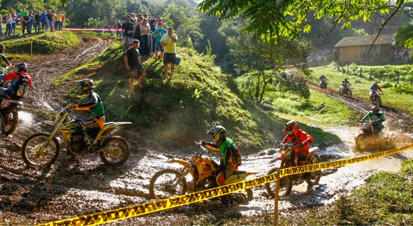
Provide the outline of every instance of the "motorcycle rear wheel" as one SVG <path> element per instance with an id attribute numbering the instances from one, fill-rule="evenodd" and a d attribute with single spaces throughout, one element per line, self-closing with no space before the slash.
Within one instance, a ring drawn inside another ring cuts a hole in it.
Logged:
<path id="1" fill-rule="evenodd" d="M 121 137 L 115 136 L 114 137 L 110 137 L 105 140 L 102 145 L 102 149 L 105 149 L 105 151 L 101 151 L 99 152 L 101 160 L 107 165 L 113 166 L 117 167 L 122 165 L 128 160 L 130 153 L 130 149 L 129 145 L 126 140 Z"/>
<path id="2" fill-rule="evenodd" d="M 2 121 L 1 124 L 1 130 L 2 134 L 7 135 L 5 136 L 12 134 L 16 128 L 17 127 L 18 119 L 18 113 L 17 109 L 11 108 L 13 109 L 7 110 L 5 115 L 6 117 L 5 121 Z"/>
<path id="3" fill-rule="evenodd" d="M 26 165 L 33 168 L 49 167 L 58 159 L 60 149 L 59 144 L 56 138 L 54 136 L 53 138 L 47 147 L 42 147 L 46 142 L 49 138 L 50 134 L 42 133 L 37 133 L 27 138 L 24 142 L 22 146 L 22 153 L 21 151 L 22 158 Z"/>
<path id="4" fill-rule="evenodd" d="M 279 196 L 286 196 L 290 194 L 292 189 L 292 178 L 289 176 L 285 177 L 280 178 L 280 185 Z M 276 182 L 275 182 L 264 184 L 267 191 L 271 198 L 275 198 L 276 185 Z M 267 174 L 267 175 L 272 174 L 274 174 L 277 170 L 279 168 L 272 168 Z"/>
<path id="5" fill-rule="evenodd" d="M 150 197 L 156 199 L 167 198 L 173 196 L 180 195 L 184 195 L 187 190 L 187 186 L 186 179 L 183 177 L 181 180 L 181 174 L 179 171 L 171 169 L 166 169 L 158 172 L 153 176 L 150 182 L 149 189 L 149 193 Z M 174 188 L 171 186 L 175 183 L 178 183 L 176 187 Z"/>

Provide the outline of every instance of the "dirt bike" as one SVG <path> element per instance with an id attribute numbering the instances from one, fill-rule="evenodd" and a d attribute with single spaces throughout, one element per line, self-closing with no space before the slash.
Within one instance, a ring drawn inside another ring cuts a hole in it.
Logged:
<path id="1" fill-rule="evenodd" d="M 342 96 L 346 96 L 350 98 L 352 97 L 352 91 L 350 87 L 350 85 L 346 85 L 346 86 L 341 85 L 339 93 Z"/>
<path id="2" fill-rule="evenodd" d="M 380 134 L 383 129 L 383 127 L 379 118 L 375 119 L 371 119 L 368 121 L 363 123 L 360 129 L 360 133 L 356 136 L 355 140 L 356 146 L 358 149 L 362 149 L 366 148 L 371 145 L 370 144 L 366 139 L 371 139 L 373 143 L 378 140 L 373 140 L 372 137 L 379 138 Z"/>
<path id="3" fill-rule="evenodd" d="M 381 94 L 377 91 L 373 91 L 371 94 L 371 102 L 372 104 L 377 106 L 380 107 L 382 106 L 381 101 Z"/>
<path id="4" fill-rule="evenodd" d="M 320 88 L 323 89 L 327 89 L 327 81 L 325 80 L 321 80 L 320 83 Z"/>
<path id="5" fill-rule="evenodd" d="M 177 159 L 171 159 L 166 162 L 169 163 L 177 163 L 183 166 L 182 170 L 169 169 L 165 169 L 158 172 L 153 176 L 150 182 L 149 189 L 150 196 L 153 198 L 165 198 L 176 195 L 183 195 L 188 191 L 188 186 L 186 180 L 186 175 L 191 174 L 193 183 L 193 187 L 189 189 L 195 191 L 199 191 L 211 188 L 217 187 L 216 176 L 218 167 L 218 164 L 210 158 L 202 156 L 210 152 L 200 144 L 202 143 L 196 143 L 199 148 L 198 149 L 193 157 L 188 161 Z M 239 198 L 242 198 L 241 202 L 247 202 L 253 200 L 253 193 L 251 189 L 247 189 L 238 193 L 232 193 L 226 197 L 230 200 L 235 200 L 240 201 Z M 231 184 L 245 180 L 247 176 L 252 175 L 257 173 L 242 171 L 236 171 L 231 176 L 226 179 L 226 184 Z"/>
<path id="6" fill-rule="evenodd" d="M 290 194 L 292 189 L 293 182 L 300 179 L 304 179 L 310 187 L 311 186 L 316 184 L 319 182 L 321 175 L 321 171 L 317 171 L 309 173 L 294 175 L 284 177 L 280 178 L 280 185 L 279 196 L 286 196 Z M 272 169 L 268 172 L 268 175 L 276 173 L 278 168 L 287 168 L 296 166 L 294 159 L 294 150 L 290 144 L 280 144 L 280 156 L 275 158 L 271 162 L 281 161 L 280 167 L 276 167 Z M 315 155 L 319 150 L 318 146 L 310 149 L 308 154 L 305 159 L 299 159 L 298 165 L 314 164 L 318 162 Z M 276 183 L 266 183 L 265 186 L 268 193 L 274 199 L 276 188 Z"/>
<path id="7" fill-rule="evenodd" d="M 60 150 L 60 145 L 56 137 L 59 130 L 62 135 L 64 141 L 67 142 L 67 153 L 72 156 L 99 153 L 101 159 L 105 164 L 113 166 L 121 166 L 126 162 L 130 154 L 130 150 L 128 142 L 124 138 L 117 136 L 108 136 L 120 126 L 133 124 L 130 122 L 109 122 L 105 123 L 102 129 L 96 128 L 86 129 L 79 119 L 69 117 L 71 111 L 69 108 L 65 108 L 56 114 L 55 121 L 43 121 L 35 124 L 34 126 L 45 125 L 53 127 L 52 133 L 37 133 L 32 135 L 25 140 L 23 144 L 21 154 L 24 161 L 27 166 L 36 168 L 43 167 L 50 167 L 58 158 Z M 86 133 L 79 134 L 75 128 L 80 125 Z"/>
<path id="8" fill-rule="evenodd" d="M 16 128 L 17 127 L 18 119 L 18 111 L 23 109 L 23 102 L 18 100 L 15 100 L 10 98 L 0 97 L 0 121 L 1 133 L 6 136 L 12 134 Z M 3 88 L 7 88 L 9 87 L 9 83 L 7 81 L 1 80 L 0 81 L 0 87 Z M 1 69 L 1 74 L 7 74 L 7 68 L 3 67 Z"/>

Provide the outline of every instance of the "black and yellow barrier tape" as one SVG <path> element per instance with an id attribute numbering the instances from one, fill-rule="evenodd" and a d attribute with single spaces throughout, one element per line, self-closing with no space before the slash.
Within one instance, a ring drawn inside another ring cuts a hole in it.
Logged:
<path id="1" fill-rule="evenodd" d="M 40 224 L 38 226 L 71 225 L 96 225 L 149 214 L 166 210 L 186 205 L 221 196 L 262 185 L 267 183 L 274 182 L 279 178 L 276 174 L 272 174 L 253 179 L 219 187 L 170 198 L 163 199 L 128 207 L 121 208 L 102 212 L 89 214 L 82 216 Z M 280 171 L 280 177 L 332 168 L 336 168 L 352 164 L 371 160 L 395 154 L 413 148 L 413 144 L 377 153 L 341 160 L 329 162 L 319 163 L 308 165 L 282 169 Z"/>

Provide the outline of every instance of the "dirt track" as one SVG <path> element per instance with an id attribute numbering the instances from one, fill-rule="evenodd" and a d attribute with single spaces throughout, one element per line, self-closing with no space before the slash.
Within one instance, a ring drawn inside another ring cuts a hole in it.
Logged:
<path id="1" fill-rule="evenodd" d="M 35 224 L 128 206 L 149 201 L 148 196 L 149 179 L 159 170 L 177 165 L 166 166 L 162 161 L 169 157 L 188 158 L 194 153 L 178 150 L 165 154 L 160 145 L 141 139 L 139 135 L 122 130 L 120 134 L 130 140 L 131 156 L 125 165 L 119 168 L 105 167 L 96 156 L 81 157 L 78 162 L 63 154 L 50 169 L 38 170 L 26 168 L 20 156 L 20 144 L 32 131 L 31 125 L 38 119 L 40 109 L 52 110 L 60 107 L 66 101 L 60 98 L 70 85 L 59 91 L 49 84 L 52 79 L 86 62 L 96 54 L 101 53 L 112 42 L 99 39 L 92 39 L 84 37 L 84 41 L 79 48 L 31 61 L 30 68 L 35 87 L 31 97 L 25 100 L 27 112 L 20 112 L 22 116 L 16 134 L 0 141 L 0 209 L 3 213 L 0 224 Z M 334 201 L 341 194 L 345 194 L 364 183 L 365 179 L 374 172 L 368 170 L 396 170 L 404 158 L 412 158 L 411 154 L 407 153 L 387 158 L 337 169 L 324 171 L 319 185 L 313 187 L 311 192 L 305 193 L 305 183 L 298 183 L 289 197 L 281 198 L 280 209 L 285 213 L 301 210 L 313 206 L 325 205 Z M 244 205 L 233 205 L 225 208 L 218 205 L 213 201 L 209 201 L 139 218 L 125 220 L 112 223 L 114 225 L 185 225 L 190 224 L 191 220 L 212 218 L 219 222 L 226 218 L 253 217 L 267 211 L 271 213 L 274 201 L 269 199 L 263 187 L 256 187 L 254 191 L 254 201 Z M 357 132 L 357 128 L 339 127 L 326 127 L 325 130 L 337 134 L 343 139 L 343 143 L 323 150 L 319 155 L 323 161 L 350 157 L 360 154 L 352 151 L 353 139 Z M 275 166 L 269 162 L 275 155 L 269 151 L 258 154 L 245 156 L 241 170 L 255 171 L 263 175 Z M 357 111 L 364 114 L 364 109 L 369 109 L 369 102 L 357 99 L 348 99 L 333 94 L 332 96 L 342 101 Z M 393 109 L 384 108 L 388 121 L 401 118 L 401 123 L 411 122 L 411 117 L 400 113 Z"/>

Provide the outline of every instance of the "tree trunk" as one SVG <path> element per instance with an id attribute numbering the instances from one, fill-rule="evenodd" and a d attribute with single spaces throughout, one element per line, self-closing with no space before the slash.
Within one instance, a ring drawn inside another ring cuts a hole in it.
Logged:
<path id="1" fill-rule="evenodd" d="M 256 100 L 260 100 L 257 98 L 259 98 L 260 90 L 261 76 L 262 72 L 260 71 L 258 75 L 258 79 L 256 87 L 256 92 L 255 96 Z"/>

